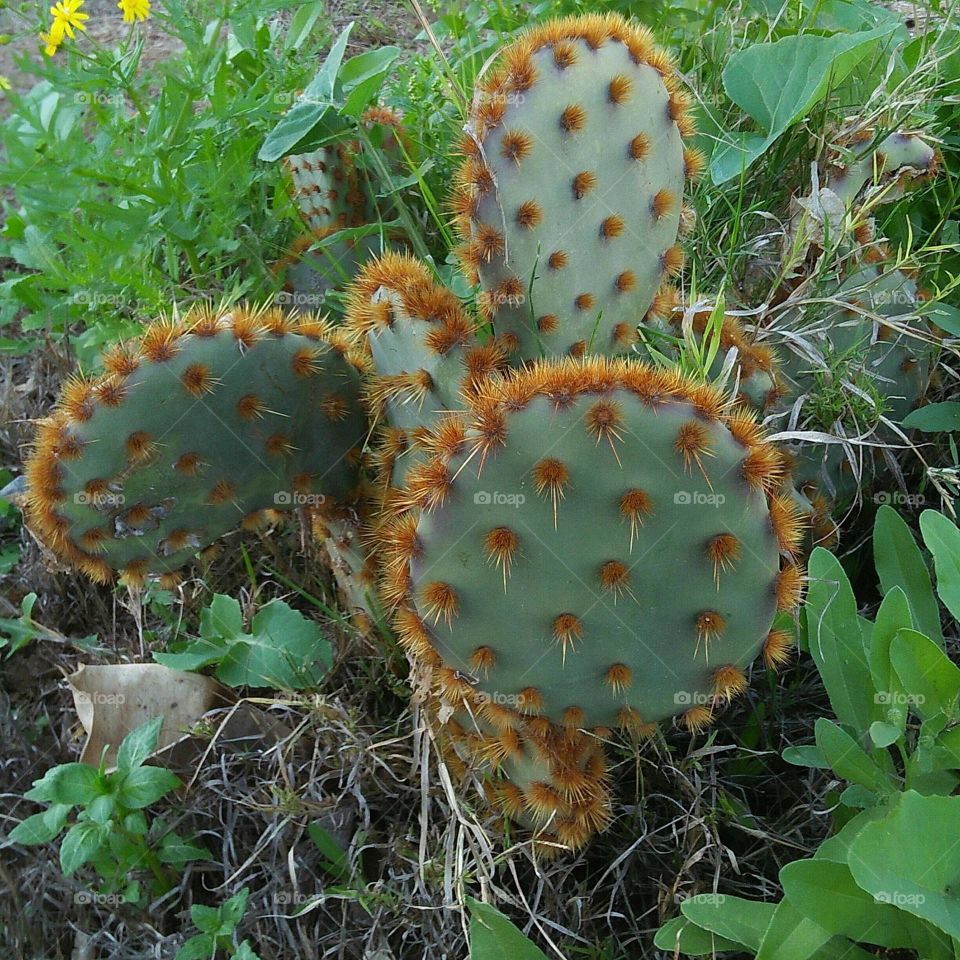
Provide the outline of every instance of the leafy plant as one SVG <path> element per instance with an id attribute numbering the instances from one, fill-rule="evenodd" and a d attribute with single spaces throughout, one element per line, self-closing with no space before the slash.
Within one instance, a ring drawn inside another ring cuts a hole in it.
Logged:
<path id="1" fill-rule="evenodd" d="M 201 614 L 200 637 L 176 645 L 174 652 L 154 654 L 157 661 L 173 669 L 195 670 L 214 665 L 216 678 L 231 686 L 272 687 L 293 690 L 318 685 L 332 662 L 331 646 L 318 625 L 278 599 L 267 603 L 254 616 L 248 633 L 245 629 L 239 601 L 218 593 Z"/>
<path id="2" fill-rule="evenodd" d="M 259 960 L 249 941 L 245 940 L 236 946 L 234 935 L 236 928 L 244 914 L 249 894 L 249 888 L 244 888 L 217 908 L 197 904 L 191 905 L 191 919 L 201 933 L 189 938 L 178 951 L 173 960 L 209 960 L 219 955 L 220 951 L 234 960 Z"/>
<path id="3" fill-rule="evenodd" d="M 822 549 L 815 550 L 809 564 L 810 590 L 804 613 L 808 643 L 837 718 L 816 720 L 814 745 L 788 748 L 783 755 L 789 763 L 826 770 L 847 784 L 837 798 L 836 833 L 824 842 L 812 858 L 787 864 L 779 873 L 785 899 L 777 903 L 757 903 L 721 894 L 703 894 L 681 903 L 681 914 L 658 931 L 656 945 L 695 956 L 719 950 L 747 950 L 759 958 L 868 957 L 858 943 L 913 950 L 930 960 L 953 959 L 955 939 L 960 933 L 960 855 L 951 840 L 960 825 L 960 796 L 951 796 L 960 779 L 960 669 L 946 655 L 928 569 L 907 525 L 889 506 L 878 511 L 874 539 L 883 599 L 872 622 L 859 615 L 850 581 L 836 557 Z M 960 530 L 944 515 L 928 509 L 921 515 L 921 530 L 937 572 L 937 595 L 954 617 L 960 609 Z"/>
<path id="4" fill-rule="evenodd" d="M 7 648 L 5 656 L 9 657 L 28 644 L 36 637 L 40 628 L 33 620 L 31 614 L 37 598 L 36 593 L 30 593 L 21 600 L 21 614 L 19 618 L 0 618 L 0 650 Z"/>
<path id="5" fill-rule="evenodd" d="M 171 829 L 162 815 L 149 822 L 144 810 L 183 784 L 170 770 L 145 764 L 156 747 L 163 719 L 158 717 L 130 732 L 119 747 L 116 770 L 107 773 L 103 760 L 98 768 L 82 763 L 61 764 L 49 770 L 23 797 L 48 804 L 47 810 L 28 817 L 10 832 L 10 842 L 32 845 L 50 843 L 66 830 L 60 845 L 60 863 L 64 876 L 71 876 L 88 862 L 102 881 L 96 894 L 106 896 L 120 893 L 121 900 L 144 907 L 153 898 L 171 890 L 186 862 L 207 857 L 207 850 Z M 149 875 L 145 886 L 141 879 L 145 871 Z"/>

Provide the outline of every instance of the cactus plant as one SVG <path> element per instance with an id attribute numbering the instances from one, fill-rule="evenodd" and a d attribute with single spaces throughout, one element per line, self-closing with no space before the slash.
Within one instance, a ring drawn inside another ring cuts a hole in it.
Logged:
<path id="1" fill-rule="evenodd" d="M 780 656 L 784 638 L 771 628 L 776 611 L 797 604 L 800 570 L 787 560 L 800 538 L 792 502 L 772 494 L 782 465 L 748 414 L 729 414 L 720 392 L 641 365 L 594 359 L 543 364 L 488 384 L 459 423 L 459 436 L 448 426 L 443 450 L 409 475 L 405 490 L 414 512 L 389 547 L 389 596 L 402 598 L 396 623 L 399 634 L 413 654 L 434 664 L 444 695 L 454 703 L 473 702 L 486 718 L 504 727 L 524 724 L 528 715 L 562 726 L 638 729 L 682 711 L 687 725 L 697 729 L 709 721 L 712 707 L 745 687 L 744 669 L 763 648 L 768 658 Z M 684 571 L 684 602 L 665 594 L 658 571 L 666 558 L 669 569 Z M 521 704 L 513 710 L 500 704 L 505 696 Z"/>
<path id="2" fill-rule="evenodd" d="M 531 29 L 503 50 L 490 74 L 481 80 L 462 142 L 467 156 L 458 177 L 456 226 L 463 242 L 458 252 L 468 277 L 482 286 L 481 308 L 522 358 L 589 353 L 611 354 L 626 351 L 634 341 L 636 325 L 646 312 L 663 301 L 665 283 L 682 265 L 683 255 L 677 244 L 684 174 L 693 175 L 704 165 L 701 155 L 682 143 L 693 131 L 686 94 L 679 89 L 669 56 L 655 46 L 648 31 L 611 14 L 568 18 Z"/>
<path id="3" fill-rule="evenodd" d="M 52 415 L 39 426 L 35 450 L 26 467 L 29 496 L 27 518 L 54 552 L 103 583 L 121 569 L 125 583 L 138 587 L 149 574 L 174 583 L 180 567 L 195 553 L 241 523 L 256 524 L 261 511 L 326 500 L 328 510 L 351 499 L 357 486 L 360 451 L 367 430 L 359 403 L 359 357 L 350 351 L 348 343 L 325 323 L 310 317 L 290 319 L 277 310 L 217 309 L 199 307 L 179 319 L 150 325 L 139 342 L 113 348 L 104 359 L 104 376 L 70 381 Z"/>

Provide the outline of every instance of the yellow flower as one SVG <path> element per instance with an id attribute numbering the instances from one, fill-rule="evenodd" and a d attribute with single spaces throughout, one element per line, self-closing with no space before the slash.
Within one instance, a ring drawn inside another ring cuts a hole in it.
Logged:
<path id="1" fill-rule="evenodd" d="M 54 21 L 52 25 L 49 33 L 40 32 L 39 36 L 41 41 L 44 45 L 44 52 L 47 56 L 51 57 L 55 55 L 64 37 L 64 33 L 62 25 L 58 21 Z"/>
<path id="2" fill-rule="evenodd" d="M 147 19 L 150 13 L 151 5 L 151 0 L 122 0 L 116 5 L 122 10 L 124 22 L 132 23 L 136 20 L 143 21 Z"/>
<path id="3" fill-rule="evenodd" d="M 11 89 L 11 85 L 9 80 L 6 76 L 0 75 L 0 91 L 6 91 Z"/>
<path id="4" fill-rule="evenodd" d="M 61 0 L 49 9 L 53 19 L 53 23 L 50 34 L 54 35 L 58 27 L 60 31 L 60 41 L 65 33 L 70 39 L 75 39 L 74 29 L 85 31 L 84 22 L 89 19 L 89 15 L 78 11 L 86 0 Z"/>

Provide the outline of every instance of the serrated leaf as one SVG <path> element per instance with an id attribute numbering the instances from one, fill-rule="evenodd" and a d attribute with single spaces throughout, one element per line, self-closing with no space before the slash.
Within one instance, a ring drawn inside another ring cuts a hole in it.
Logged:
<path id="1" fill-rule="evenodd" d="M 90 822 L 81 822 L 70 828 L 62 840 L 60 851 L 60 864 L 64 876 L 70 876 L 83 864 L 94 858 L 101 846 L 102 834 L 100 825 Z"/>
<path id="2" fill-rule="evenodd" d="M 125 775 L 117 791 L 117 802 L 129 809 L 141 809 L 150 805 L 181 785 L 180 779 L 170 771 L 159 767 L 144 766 L 133 769 Z"/>
<path id="3" fill-rule="evenodd" d="M 118 750 L 117 757 L 117 767 L 119 771 L 126 772 L 142 765 L 151 754 L 155 751 L 163 722 L 163 717 L 155 717 L 130 732 L 123 740 Z"/>

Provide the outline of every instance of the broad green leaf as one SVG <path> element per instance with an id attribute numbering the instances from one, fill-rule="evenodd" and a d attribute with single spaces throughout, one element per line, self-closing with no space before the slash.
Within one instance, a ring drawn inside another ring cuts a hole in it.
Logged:
<path id="1" fill-rule="evenodd" d="M 823 769 L 830 769 L 830 765 L 817 745 L 804 745 L 785 748 L 782 754 L 784 761 L 793 765 Z"/>
<path id="2" fill-rule="evenodd" d="M 249 888 L 245 887 L 222 904 L 219 911 L 222 923 L 222 932 L 232 932 L 243 917 L 249 896 Z"/>
<path id="3" fill-rule="evenodd" d="M 81 822 L 70 828 L 62 841 L 60 851 L 60 864 L 64 876 L 70 876 L 83 864 L 94 858 L 101 845 L 102 839 L 102 829 L 100 825 L 90 822 Z"/>
<path id="4" fill-rule="evenodd" d="M 669 921 L 658 930 L 654 938 L 654 946 L 672 956 L 677 952 L 687 956 L 712 956 L 719 951 L 735 951 L 742 945 L 734 941 L 729 940 L 701 928 L 683 916 L 678 916 Z"/>
<path id="5" fill-rule="evenodd" d="M 161 862 L 181 866 L 188 861 L 206 859 L 210 856 L 209 851 L 200 845 L 191 842 L 172 832 L 164 836 L 157 851 L 158 858 Z"/>
<path id="6" fill-rule="evenodd" d="M 720 894 L 702 894 L 683 901 L 681 908 L 682 915 L 701 928 L 741 945 L 754 952 L 758 950 L 764 934 L 774 915 L 776 906 L 769 903 Z"/>
<path id="7" fill-rule="evenodd" d="M 756 955 L 756 960 L 808 960 L 830 941 L 832 935 L 819 924 L 803 915 L 787 901 L 783 900 L 777 905 L 769 925 L 765 931 Z"/>
<path id="8" fill-rule="evenodd" d="M 847 864 L 818 858 L 792 862 L 782 868 L 779 876 L 786 898 L 801 914 L 814 920 L 832 934 L 845 936 L 853 940 L 888 947 L 910 947 L 913 941 L 911 926 L 907 919 L 893 906 L 876 902 L 873 897 L 858 886 Z"/>
<path id="9" fill-rule="evenodd" d="M 232 686 L 271 687 L 293 689 L 316 685 L 332 662 L 331 646 L 318 625 L 282 601 L 276 600 L 265 605 L 254 617 L 251 634 L 241 635 L 233 640 L 217 671 L 217 678 Z"/>
<path id="10" fill-rule="evenodd" d="M 216 945 L 210 936 L 205 934 L 201 934 L 189 938 L 179 949 L 173 960 L 208 960 L 216 949 Z"/>
<path id="11" fill-rule="evenodd" d="M 269 162 L 278 160 L 303 141 L 322 120 L 328 109 L 333 105 L 338 76 L 351 32 L 354 25 L 352 21 L 344 29 L 333 45 L 323 65 L 297 101 L 267 136 L 258 154 L 258 159 Z"/>
<path id="12" fill-rule="evenodd" d="M 912 790 L 901 795 L 886 817 L 864 826 L 850 846 L 849 867 L 858 885 L 878 900 L 932 923 L 953 937 L 960 937 L 960 844 L 955 840 L 960 834 L 960 797 L 922 796 Z"/>
<path id="13" fill-rule="evenodd" d="M 205 639 L 224 638 L 229 639 L 243 633 L 244 627 L 242 612 L 239 602 L 230 596 L 220 594 L 216 594 L 210 604 L 201 611 L 201 634 Z"/>
<path id="14" fill-rule="evenodd" d="M 15 827 L 9 834 L 9 840 L 13 842 L 28 845 L 44 844 L 52 841 L 60 832 L 71 809 L 69 804 L 56 804 L 46 811 L 30 816 Z"/>
<path id="15" fill-rule="evenodd" d="M 927 405 L 910 412 L 902 422 L 902 427 L 916 429 L 925 432 L 953 432 L 960 433 L 960 402 L 954 401 L 946 401 Z"/>
<path id="16" fill-rule="evenodd" d="M 359 118 L 376 96 L 394 62 L 400 53 L 399 48 L 392 46 L 385 46 L 366 51 L 354 57 L 344 65 L 340 73 L 340 77 L 345 92 L 349 91 L 341 110 L 343 114 L 350 117 Z"/>
<path id="17" fill-rule="evenodd" d="M 815 734 L 817 744 L 834 771 L 840 777 L 881 795 L 891 792 L 892 786 L 881 769 L 863 750 L 854 739 L 836 724 L 825 718 L 818 718 L 815 724 Z"/>
<path id="18" fill-rule="evenodd" d="M 869 732 L 872 743 L 878 748 L 883 749 L 890 746 L 899 740 L 903 733 L 903 729 L 899 726 L 885 721 L 875 721 L 871 726 Z"/>
<path id="19" fill-rule="evenodd" d="M 835 556 L 824 548 L 816 548 L 811 555 L 808 567 L 809 588 L 806 606 L 810 651 L 816 663 L 837 718 L 859 734 L 865 734 L 873 720 L 883 718 L 876 703 L 866 653 L 862 641 L 855 597 L 844 570 Z"/>
<path id="20" fill-rule="evenodd" d="M 156 748 L 164 717 L 157 717 L 131 731 L 123 740 L 118 750 L 117 759 L 117 767 L 119 771 L 126 772 L 142 765 Z"/>
<path id="21" fill-rule="evenodd" d="M 908 703 L 920 717 L 926 719 L 938 713 L 949 715 L 956 706 L 957 699 L 960 694 L 960 670 L 946 655 L 940 647 L 923 634 L 910 630 L 900 630 L 891 643 L 891 661 L 905 690 Z"/>
<path id="22" fill-rule="evenodd" d="M 70 763 L 57 766 L 50 772 L 51 782 L 48 799 L 54 803 L 86 805 L 105 790 L 105 782 L 96 768 L 80 763 Z M 38 799 L 31 790 L 26 796 L 31 799 Z"/>
<path id="23" fill-rule="evenodd" d="M 467 903 L 471 916 L 469 931 L 470 951 L 469 960 L 547 960 L 546 955 L 515 926 L 512 922 L 493 906 L 480 902 L 468 897 Z"/>
<path id="24" fill-rule="evenodd" d="M 311 3 L 303 3 L 294 15 L 287 30 L 284 42 L 285 50 L 298 50 L 308 37 L 317 20 L 324 11 L 326 5 L 318 0 Z"/>
<path id="25" fill-rule="evenodd" d="M 878 509 L 874 530 L 874 560 L 884 595 L 895 587 L 900 587 L 907 596 L 916 629 L 942 644 L 943 639 L 940 623 L 940 615 L 926 563 L 909 527 L 894 509 L 886 504 Z"/>
<path id="26" fill-rule="evenodd" d="M 726 64 L 722 76 L 725 91 L 763 130 L 765 137 L 749 136 L 735 147 L 715 156 L 710 165 L 714 183 L 721 183 L 744 170 L 787 129 L 806 115 L 826 94 L 829 88 L 838 86 L 868 55 L 877 53 L 895 30 L 895 24 L 885 24 L 869 31 L 821 36 L 811 34 L 788 36 L 771 43 L 754 43 L 735 53 Z"/>
<path id="27" fill-rule="evenodd" d="M 202 904 L 193 904 L 190 908 L 191 918 L 195 926 L 204 933 L 215 935 L 220 932 L 221 924 L 221 918 L 219 910 Z"/>
<path id="28" fill-rule="evenodd" d="M 181 785 L 180 779 L 170 771 L 159 767 L 143 766 L 131 770 L 123 779 L 117 793 L 117 802 L 130 809 L 142 809 L 157 801 L 167 793 Z"/>
<path id="29" fill-rule="evenodd" d="M 877 614 L 869 652 L 870 670 L 876 692 L 875 697 L 887 724 L 893 725 L 902 733 L 906 727 L 907 709 L 906 692 L 891 662 L 890 646 L 894 637 L 902 629 L 913 628 L 913 620 L 906 594 L 898 585 L 886 592 Z"/>
<path id="30" fill-rule="evenodd" d="M 21 600 L 21 616 L 16 619 L 8 619 L 0 618 L 0 648 L 9 645 L 7 656 L 11 656 L 38 636 L 38 629 L 32 618 L 32 610 L 37 599 L 37 593 L 29 593 Z"/>
<path id="31" fill-rule="evenodd" d="M 933 555 L 937 581 L 937 592 L 941 600 L 955 619 L 960 620 L 960 531 L 955 524 L 942 514 L 933 510 L 926 510 L 921 514 L 920 525 L 925 545 Z"/>

